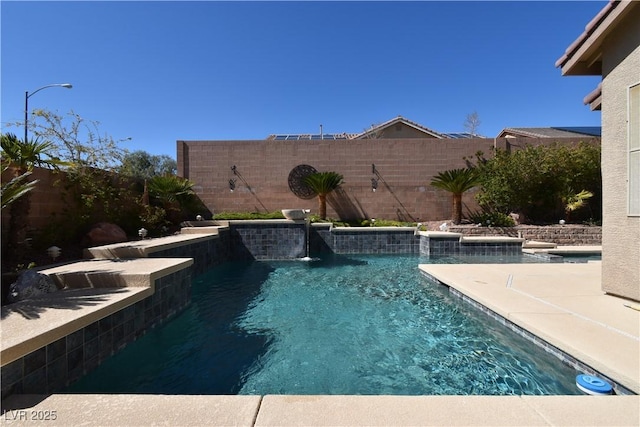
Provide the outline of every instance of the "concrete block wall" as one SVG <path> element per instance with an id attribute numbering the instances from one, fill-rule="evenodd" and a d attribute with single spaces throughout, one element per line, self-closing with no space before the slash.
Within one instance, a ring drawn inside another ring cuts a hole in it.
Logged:
<path id="1" fill-rule="evenodd" d="M 323 140 L 177 141 L 178 174 L 195 182 L 195 191 L 212 212 L 233 211 L 274 211 L 291 208 L 306 208 L 318 213 L 317 200 L 302 200 L 289 191 L 288 180 L 289 172 L 298 165 L 307 164 L 319 171 L 334 171 L 344 175 L 344 184 L 340 191 L 332 193 L 329 198 L 328 216 L 341 219 L 370 218 L 396 219 L 411 221 L 425 221 L 451 218 L 451 195 L 443 190 L 437 190 L 429 185 L 433 176 L 442 171 L 466 166 L 464 158 L 472 158 L 479 151 L 490 157 L 493 147 L 514 150 L 529 145 L 551 144 L 557 141 L 564 144 L 578 143 L 578 139 L 494 138 L 458 139 L 404 139 Z M 474 210 L 477 206 L 472 191 L 465 194 L 463 200 L 467 208 Z M 372 192 L 371 178 L 378 179 L 377 192 Z M 229 187 L 229 179 L 236 179 L 233 193 Z M 231 170 L 236 165 L 236 174 Z"/>
<path id="2" fill-rule="evenodd" d="M 30 193 L 30 205 L 29 219 L 30 227 L 41 229 L 47 225 L 51 220 L 51 215 L 55 213 L 60 214 L 66 209 L 73 209 L 73 200 L 63 200 L 62 193 L 64 185 L 60 183 L 56 185 L 56 181 L 64 179 L 64 174 L 55 172 L 47 169 L 35 168 L 29 180 L 39 180 L 35 187 Z M 2 231 L 7 230 L 9 226 L 9 208 L 2 209 Z M 6 182 L 11 179 L 11 170 L 7 170 L 2 175 L 2 183 Z"/>

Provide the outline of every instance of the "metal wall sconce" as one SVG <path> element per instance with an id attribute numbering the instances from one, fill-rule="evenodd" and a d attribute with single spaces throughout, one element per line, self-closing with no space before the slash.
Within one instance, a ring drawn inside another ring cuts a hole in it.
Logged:
<path id="1" fill-rule="evenodd" d="M 236 187 L 236 183 L 237 179 L 233 178 L 228 181 L 230 192 L 234 192 L 234 191 Z M 235 176 L 238 176 L 237 168 L 236 165 L 234 165 L 230 167 L 231 170 Z"/>
<path id="2" fill-rule="evenodd" d="M 376 191 L 378 187 L 378 182 L 379 178 L 378 177 L 378 173 L 375 164 L 372 163 L 371 167 L 372 169 L 372 174 L 376 176 L 372 178 L 371 179 L 371 184 L 372 192 L 376 192 Z"/>

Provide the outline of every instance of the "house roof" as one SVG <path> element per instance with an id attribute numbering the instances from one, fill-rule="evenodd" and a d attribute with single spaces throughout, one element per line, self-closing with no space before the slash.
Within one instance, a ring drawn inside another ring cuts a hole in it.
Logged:
<path id="1" fill-rule="evenodd" d="M 583 101 L 585 105 L 589 105 L 592 111 L 601 110 L 602 98 L 602 82 L 600 82 L 596 88 L 591 92 L 584 97 Z"/>
<path id="2" fill-rule="evenodd" d="M 360 133 L 312 134 L 273 134 L 268 136 L 266 140 L 346 140 L 375 138 L 391 126 L 402 124 L 416 130 L 430 138 L 447 139 L 482 138 L 480 135 L 474 135 L 466 132 L 444 133 L 437 132 L 401 116 L 400 116 L 377 125 L 372 125 L 372 127 Z"/>
<path id="3" fill-rule="evenodd" d="M 497 137 L 520 137 L 543 138 L 573 138 L 582 136 L 585 137 L 601 137 L 601 127 L 597 126 L 589 127 L 577 127 L 538 127 L 516 128 L 506 128 L 501 131 Z"/>
<path id="4" fill-rule="evenodd" d="M 602 44 L 604 40 L 613 30 L 615 26 L 622 18 L 628 14 L 631 9 L 640 3 L 636 1 L 632 1 L 610 0 L 598 14 L 585 26 L 585 30 L 565 51 L 565 52 L 555 63 L 556 67 L 561 67 L 562 75 L 602 75 Z"/>
<path id="5" fill-rule="evenodd" d="M 626 16 L 632 8 L 638 6 L 640 2 L 632 1 L 610 0 L 598 14 L 586 25 L 583 33 L 567 48 L 565 52 L 555 63 L 556 67 L 560 67 L 563 75 L 602 75 L 602 45 L 604 40 L 614 29 L 618 22 Z M 601 84 L 599 86 L 586 96 L 583 101 L 590 106 L 591 110 L 601 110 L 602 94 Z"/>
<path id="6" fill-rule="evenodd" d="M 374 125 L 369 129 L 359 134 L 357 134 L 351 139 L 364 139 L 372 137 L 388 128 L 397 124 L 403 124 L 413 128 L 431 137 L 442 139 L 447 137 L 443 134 L 439 133 L 401 116 L 395 118 L 380 124 Z"/>

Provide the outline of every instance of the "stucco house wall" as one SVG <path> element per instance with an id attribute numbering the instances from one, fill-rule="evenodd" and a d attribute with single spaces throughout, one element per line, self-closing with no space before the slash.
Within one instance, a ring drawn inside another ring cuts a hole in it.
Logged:
<path id="1" fill-rule="evenodd" d="M 616 30 L 603 42 L 602 73 L 602 142 L 603 206 L 603 245 L 602 286 L 603 290 L 609 293 L 640 300 L 640 217 L 627 215 L 628 184 L 628 91 L 630 86 L 640 83 L 640 7 L 635 7 L 616 28 Z"/>
<path id="2" fill-rule="evenodd" d="M 630 169 L 630 126 L 637 126 L 640 117 L 630 116 L 630 88 L 640 83 L 640 2 L 610 0 L 596 16 L 586 25 L 583 33 L 566 49 L 565 54 L 556 61 L 556 66 L 561 67 L 563 75 L 585 75 L 602 76 L 602 80 L 596 89 L 586 96 L 584 101 L 593 110 L 602 110 L 602 176 L 603 180 L 602 275 L 602 289 L 608 293 L 640 301 L 640 216 L 629 208 L 631 196 L 639 196 L 631 183 L 640 181 L 639 172 Z"/>

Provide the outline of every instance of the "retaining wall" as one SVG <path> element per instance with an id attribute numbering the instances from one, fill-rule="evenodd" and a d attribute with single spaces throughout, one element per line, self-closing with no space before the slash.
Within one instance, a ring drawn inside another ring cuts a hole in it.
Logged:
<path id="1" fill-rule="evenodd" d="M 569 225 L 537 226 L 529 225 L 521 225 L 514 227 L 478 227 L 471 225 L 449 226 L 448 231 L 456 233 L 460 233 L 469 236 L 498 236 L 521 237 L 527 240 L 531 240 L 555 243 L 561 245 L 601 245 L 602 239 L 602 226 L 575 225 L 571 224 Z"/>

